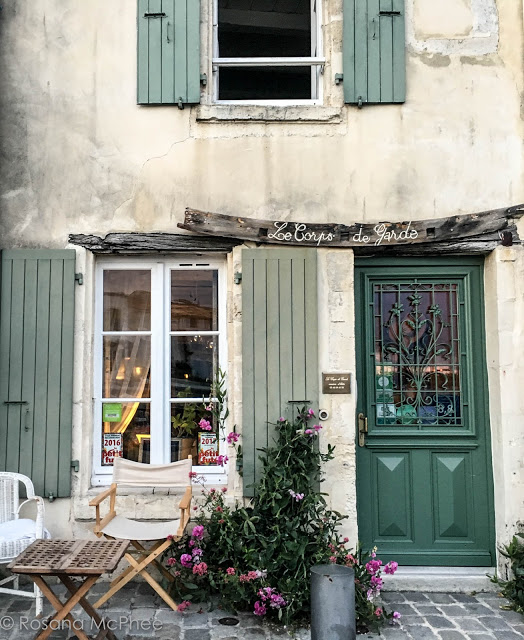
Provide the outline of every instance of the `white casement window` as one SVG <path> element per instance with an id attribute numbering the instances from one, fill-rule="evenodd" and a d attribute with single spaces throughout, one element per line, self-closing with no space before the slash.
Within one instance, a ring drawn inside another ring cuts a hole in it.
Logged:
<path id="1" fill-rule="evenodd" d="M 94 405 L 94 445 L 93 484 L 104 484 L 110 481 L 114 456 L 120 456 L 143 463 L 162 464 L 192 456 L 195 471 L 217 484 L 225 481 L 225 472 L 216 459 L 225 445 L 208 409 L 213 400 L 210 396 L 212 384 L 219 369 L 225 371 L 226 344 L 225 297 L 225 262 L 216 259 L 208 260 L 200 256 L 193 261 L 185 256 L 178 260 L 150 261 L 103 259 L 97 263 L 94 371 L 95 400 Z"/>
<path id="2" fill-rule="evenodd" d="M 312 104 L 321 102 L 321 80 L 325 59 L 322 55 L 321 32 L 320 0 L 214 0 L 213 39 L 213 70 L 214 98 L 217 103 L 250 104 Z"/>

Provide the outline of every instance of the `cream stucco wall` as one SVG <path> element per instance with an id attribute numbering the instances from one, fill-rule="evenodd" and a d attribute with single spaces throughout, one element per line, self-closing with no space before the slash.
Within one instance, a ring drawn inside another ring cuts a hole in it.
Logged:
<path id="1" fill-rule="evenodd" d="M 334 222 L 423 219 L 479 211 L 523 201 L 523 8 L 521 0 L 442 0 L 438 13 L 430 0 L 406 0 L 406 31 L 407 99 L 405 104 L 368 106 L 361 110 L 343 105 L 342 88 L 334 84 L 334 73 L 341 73 L 342 0 L 323 0 L 323 36 L 326 59 L 322 107 L 219 107 L 212 104 L 209 81 L 198 108 L 136 106 L 136 6 L 131 0 L 20 0 L 4 4 L 0 19 L 0 247 L 65 247 L 69 233 L 105 234 L 116 231 L 176 231 L 187 206 L 229 214 L 263 218 Z M 486 312 L 497 531 L 499 541 L 504 541 L 524 515 L 523 425 L 522 385 L 524 261 L 522 247 L 496 250 L 486 264 Z M 84 285 L 76 290 L 73 458 L 80 459 L 80 472 L 74 475 L 73 501 L 61 500 L 51 506 L 56 533 L 88 531 L 92 439 L 94 255 L 79 248 L 77 269 L 84 273 Z M 352 251 L 319 250 L 319 312 L 321 369 L 355 370 Z M 347 416 L 354 416 L 356 388 L 349 397 L 321 397 L 321 404 L 331 412 L 323 437 L 336 444 L 338 455 L 328 472 L 327 483 L 334 507 L 349 515 L 347 534 L 356 537 L 353 427 Z M 241 424 L 240 372 L 241 289 L 232 285 L 234 272 L 240 270 L 239 247 L 228 258 L 228 325 L 232 423 Z M 211 78 L 211 0 L 202 0 L 202 70 Z M 171 502 L 168 497 L 141 496 L 125 498 L 138 515 L 159 516 Z M 230 495 L 240 495 L 240 479 L 232 472 L 229 479 Z"/>

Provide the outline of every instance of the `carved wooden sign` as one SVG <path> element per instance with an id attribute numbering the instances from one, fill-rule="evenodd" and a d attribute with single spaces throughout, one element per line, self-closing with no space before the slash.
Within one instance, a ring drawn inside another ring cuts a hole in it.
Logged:
<path id="1" fill-rule="evenodd" d="M 472 214 L 459 215 L 445 218 L 399 222 L 355 223 L 349 225 L 335 224 L 306 223 L 289 221 L 272 221 L 240 217 L 200 211 L 186 208 L 184 223 L 179 223 L 178 227 L 191 231 L 217 236 L 243 239 L 263 243 L 300 246 L 360 247 L 364 246 L 377 247 L 441 242 L 499 234 L 506 230 L 516 233 L 513 219 L 524 215 L 524 204 Z"/>

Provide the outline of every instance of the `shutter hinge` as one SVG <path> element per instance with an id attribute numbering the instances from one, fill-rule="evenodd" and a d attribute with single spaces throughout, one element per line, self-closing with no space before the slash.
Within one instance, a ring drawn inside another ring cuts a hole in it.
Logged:
<path id="1" fill-rule="evenodd" d="M 183 98 L 181 97 L 179 97 L 178 102 L 178 108 L 181 110 L 185 109 L 184 108 Z"/>
<path id="2" fill-rule="evenodd" d="M 50 492 L 48 496 L 49 502 L 53 502 L 55 499 L 54 493 Z"/>
<path id="3" fill-rule="evenodd" d="M 363 105 L 363 103 L 362 96 L 359 96 L 357 101 L 357 105 L 359 109 L 362 109 Z"/>
<path id="4" fill-rule="evenodd" d="M 83 285 L 83 274 L 81 273 L 75 273 L 75 283 L 76 281 L 79 285 Z"/>
<path id="5" fill-rule="evenodd" d="M 343 73 L 336 73 L 335 76 L 335 83 L 336 85 L 340 85 L 343 81 Z"/>
<path id="6" fill-rule="evenodd" d="M 71 463 L 71 467 L 74 471 L 78 473 L 79 471 L 79 460 L 72 460 Z"/>
<path id="7" fill-rule="evenodd" d="M 166 13 L 162 12 L 155 12 L 157 13 L 152 12 L 150 13 L 146 13 L 144 14 L 144 18 L 162 18 L 166 17 Z"/>
<path id="8" fill-rule="evenodd" d="M 236 284 L 240 284 L 242 281 L 242 273 L 240 272 L 235 272 L 234 277 L 234 283 Z"/>
<path id="9" fill-rule="evenodd" d="M 203 86 L 206 86 L 207 84 L 207 75 L 206 73 L 202 73 L 201 75 L 200 73 L 200 81 Z"/>
<path id="10" fill-rule="evenodd" d="M 402 12 L 398 11 L 394 11 L 382 10 L 383 11 L 379 11 L 379 16 L 400 16 Z"/>

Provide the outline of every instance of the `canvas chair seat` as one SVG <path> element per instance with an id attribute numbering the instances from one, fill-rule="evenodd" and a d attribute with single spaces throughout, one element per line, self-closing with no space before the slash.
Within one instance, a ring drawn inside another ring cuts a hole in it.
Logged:
<path id="1" fill-rule="evenodd" d="M 144 541 L 164 539 L 170 535 L 175 537 L 180 525 L 180 519 L 168 521 L 155 522 L 137 521 L 122 516 L 116 515 L 100 532 L 106 536 L 118 539 L 128 539 L 132 536 L 132 540 Z"/>
<path id="2" fill-rule="evenodd" d="M 135 577 L 139 575 L 150 584 L 153 588 L 173 610 L 177 610 L 177 605 L 168 593 L 147 570 L 153 564 L 167 580 L 173 582 L 173 577 L 161 562 L 163 554 L 171 544 L 171 539 L 180 540 L 190 519 L 190 508 L 192 493 L 190 473 L 192 468 L 192 459 L 190 455 L 187 459 L 168 464 L 160 465 L 145 464 L 118 458 L 114 461 L 112 486 L 89 503 L 96 508 L 96 523 L 94 531 L 97 536 L 113 539 L 126 539 L 131 541 L 131 551 L 126 552 L 124 557 L 130 565 L 112 581 L 108 591 L 93 606 L 98 608 Z M 180 516 L 169 521 L 152 522 L 135 520 L 116 513 L 117 489 L 122 487 L 161 488 L 185 488 L 185 492 L 179 504 Z M 101 518 L 100 505 L 109 498 L 109 512 Z"/>

